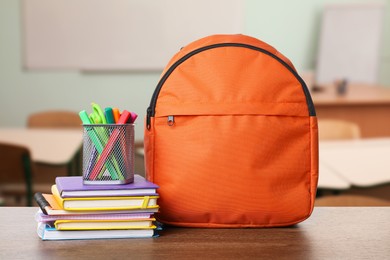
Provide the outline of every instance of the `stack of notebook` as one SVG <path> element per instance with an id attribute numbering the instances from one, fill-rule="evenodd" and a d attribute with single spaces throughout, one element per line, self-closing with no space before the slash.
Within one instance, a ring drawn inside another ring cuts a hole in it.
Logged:
<path id="1" fill-rule="evenodd" d="M 156 236 L 156 227 L 154 223 L 153 213 L 157 212 L 159 207 L 157 203 L 158 196 L 157 191 L 158 186 L 146 180 L 141 175 L 135 175 L 134 182 L 129 184 L 111 185 L 84 185 L 82 176 L 57 177 L 55 183 L 52 187 L 52 194 L 35 193 L 35 199 L 40 208 L 36 214 L 36 219 L 38 223 L 38 235 L 44 240 L 85 239 L 133 238 L 150 237 Z"/>

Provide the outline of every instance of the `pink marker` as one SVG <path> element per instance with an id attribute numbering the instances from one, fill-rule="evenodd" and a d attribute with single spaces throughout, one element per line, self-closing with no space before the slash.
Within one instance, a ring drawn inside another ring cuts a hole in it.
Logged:
<path id="1" fill-rule="evenodd" d="M 131 114 L 130 118 L 129 123 L 134 123 L 138 116 L 136 113 L 132 112 L 131 113 Z"/>

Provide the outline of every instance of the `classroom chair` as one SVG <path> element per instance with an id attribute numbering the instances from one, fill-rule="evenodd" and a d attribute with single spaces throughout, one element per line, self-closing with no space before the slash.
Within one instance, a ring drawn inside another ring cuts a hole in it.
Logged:
<path id="1" fill-rule="evenodd" d="M 29 114 L 27 121 L 27 128 L 64 128 L 71 129 L 69 128 L 80 129 L 82 132 L 82 123 L 79 116 L 77 112 L 72 111 L 60 110 L 49 110 Z M 54 176 L 58 176 L 66 174 L 66 172 L 78 175 L 81 174 L 78 169 L 81 169 L 82 155 L 81 149 L 76 155 L 74 159 L 65 168 L 56 166 L 48 165 L 40 163 L 36 164 L 37 169 L 36 169 L 40 176 L 47 175 L 52 180 Z M 45 181 L 49 182 L 49 178 Z"/>
<path id="2" fill-rule="evenodd" d="M 361 137 L 360 129 L 358 125 L 352 122 L 343 120 L 335 119 L 318 119 L 319 140 L 332 140 L 353 139 L 357 139 Z"/>
<path id="3" fill-rule="evenodd" d="M 82 129 L 82 124 L 78 114 L 72 111 L 56 110 L 47 110 L 49 111 L 44 111 L 33 113 L 28 116 L 27 123 L 27 127 L 32 128 L 77 128 Z"/>
<path id="4" fill-rule="evenodd" d="M 15 145 L 0 143 L 0 196 L 4 206 L 8 206 L 7 201 L 13 199 L 14 201 L 11 205 L 15 203 L 22 205 L 32 206 L 32 187 L 33 165 L 31 160 L 30 151 L 26 147 Z"/>

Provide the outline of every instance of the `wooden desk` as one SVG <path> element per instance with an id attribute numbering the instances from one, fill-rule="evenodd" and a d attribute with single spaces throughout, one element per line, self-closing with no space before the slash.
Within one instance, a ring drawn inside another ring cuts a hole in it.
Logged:
<path id="1" fill-rule="evenodd" d="M 83 134 L 83 130 L 67 129 L 48 129 L 26 128 L 0 128 L 0 142 L 8 143 L 17 145 L 21 145 L 29 148 L 33 162 L 35 163 L 36 175 L 34 178 L 34 183 L 52 183 L 54 180 L 56 175 L 80 175 L 82 171 L 81 168 L 81 151 Z M 50 189 L 49 185 L 42 191 Z"/>
<path id="2" fill-rule="evenodd" d="M 368 139 L 335 141 L 321 141 L 319 145 L 319 164 L 328 169 L 341 177 L 351 185 L 359 187 L 367 187 L 389 183 L 390 183 L 390 138 L 366 138 Z M 320 175 L 328 173 L 325 171 L 319 173 Z"/>
<path id="3" fill-rule="evenodd" d="M 311 92 L 311 93 L 317 114 L 319 120 L 323 118 L 342 119 L 351 121 L 357 123 L 361 129 L 362 137 L 369 137 L 390 136 L 390 88 L 375 86 L 352 84 L 348 85 L 346 96 L 337 96 L 335 86 L 324 87 L 323 91 L 317 92 Z"/>
<path id="4" fill-rule="evenodd" d="M 319 164 L 319 172 L 318 189 L 342 190 L 345 190 L 351 188 L 351 184 L 347 181 L 330 167 L 327 164 L 320 161 Z"/>
<path id="5" fill-rule="evenodd" d="M 1 142 L 25 146 L 30 149 L 31 155 L 34 162 L 59 165 L 64 165 L 70 162 L 74 157 L 82 145 L 82 137 L 83 133 L 82 130 L 64 129 L 39 129 L 17 128 L 0 128 L 0 142 Z"/>
<path id="6" fill-rule="evenodd" d="M 139 259 L 258 259 L 308 259 L 387 259 L 390 255 L 390 207 L 372 208 L 368 207 L 360 208 L 324 208 L 319 207 L 314 209 L 313 215 L 307 220 L 293 227 L 264 229 L 209 229 L 187 228 L 168 228 L 160 233 L 161 237 L 152 239 L 81 240 L 77 241 L 41 241 L 36 232 L 36 223 L 33 217 L 38 208 L 0 208 L 0 236 L 1 242 L 0 259 L 120 259 L 124 258 Z"/>

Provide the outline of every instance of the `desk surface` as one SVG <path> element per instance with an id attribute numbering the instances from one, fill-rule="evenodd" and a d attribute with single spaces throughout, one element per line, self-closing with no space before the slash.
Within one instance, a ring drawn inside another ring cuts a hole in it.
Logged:
<path id="1" fill-rule="evenodd" d="M 352 185 L 362 187 L 366 187 L 388 183 L 390 183 L 390 138 L 367 138 L 365 139 L 334 141 L 321 141 L 319 145 L 319 160 L 320 168 L 327 168 L 333 175 L 337 175 Z M 325 171 L 319 173 L 321 181 L 321 175 L 328 173 Z"/>
<path id="2" fill-rule="evenodd" d="M 187 228 L 168 228 L 160 233 L 160 237 L 151 239 L 88 240 L 78 241 L 41 241 L 36 232 L 36 223 L 33 217 L 38 208 L 0 208 L 0 236 L 1 242 L 0 259 L 106 259 L 119 259 L 131 256 L 132 259 L 187 259 L 191 258 L 204 259 L 216 258 L 221 259 L 235 259 L 256 258 L 260 257 L 278 259 L 387 259 L 390 254 L 390 207 L 369 208 L 371 207 L 357 208 L 352 207 L 346 208 L 315 208 L 312 216 L 307 220 L 293 227 L 283 228 L 257 229 L 209 229 Z"/>
<path id="3" fill-rule="evenodd" d="M 390 116 L 390 87 L 384 87 L 364 85 L 352 84 L 348 86 L 347 94 L 340 96 L 337 95 L 334 86 L 330 86 L 319 92 L 311 92 L 313 101 L 315 106 L 318 119 L 339 119 L 354 122 L 360 127 L 362 137 L 379 137 L 390 136 L 390 120 L 388 120 Z"/>
<path id="4" fill-rule="evenodd" d="M 83 134 L 82 130 L 66 129 L 45 129 L 13 128 L 0 128 L 0 142 L 1 142 L 24 146 L 30 149 L 31 154 L 33 161 L 50 164 L 65 164 L 70 162 L 82 144 L 82 138 Z"/>
<path id="5" fill-rule="evenodd" d="M 359 84 L 351 84 L 347 86 L 347 91 L 345 95 L 337 95 L 336 89 L 334 85 L 324 86 L 319 92 L 311 91 L 311 95 L 313 99 L 315 106 L 322 106 L 339 104 L 346 105 L 358 105 L 381 104 L 390 104 L 390 88 L 375 85 Z"/>
<path id="6" fill-rule="evenodd" d="M 343 190 L 351 188 L 351 183 L 348 181 L 342 176 L 333 170 L 333 168 L 329 166 L 325 163 L 320 160 L 319 165 L 319 173 L 318 188 L 326 189 L 339 190 Z"/>

